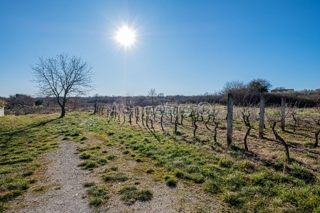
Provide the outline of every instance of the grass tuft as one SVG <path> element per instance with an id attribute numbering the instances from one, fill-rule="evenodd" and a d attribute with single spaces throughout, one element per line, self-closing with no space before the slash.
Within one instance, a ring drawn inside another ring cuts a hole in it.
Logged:
<path id="1" fill-rule="evenodd" d="M 135 186 L 127 186 L 120 189 L 119 193 L 121 196 L 120 198 L 125 204 L 130 205 L 134 204 L 137 201 L 149 201 L 152 199 L 153 195 L 152 191 L 151 191 L 148 189 L 139 189 Z"/>
<path id="2" fill-rule="evenodd" d="M 104 181 L 107 182 L 124 182 L 128 180 L 129 178 L 129 176 L 127 174 L 123 173 L 117 173 L 112 172 L 105 174 L 103 177 Z"/>

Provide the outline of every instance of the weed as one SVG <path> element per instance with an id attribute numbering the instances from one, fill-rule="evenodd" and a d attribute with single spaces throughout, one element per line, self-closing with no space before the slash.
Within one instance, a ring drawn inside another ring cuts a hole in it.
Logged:
<path id="1" fill-rule="evenodd" d="M 93 182 L 86 182 L 82 185 L 87 188 L 87 187 L 91 187 L 95 185 L 95 183 Z"/>
<path id="2" fill-rule="evenodd" d="M 92 185 L 87 191 L 88 196 L 90 197 L 89 204 L 91 206 L 98 206 L 104 202 L 102 201 L 109 199 L 108 192 L 105 186 L 100 186 Z"/>
<path id="3" fill-rule="evenodd" d="M 105 174 L 103 177 L 104 181 L 107 182 L 124 182 L 128 180 L 129 178 L 129 176 L 127 174 L 123 173 L 107 173 L 109 174 Z"/>
<path id="4" fill-rule="evenodd" d="M 220 187 L 218 183 L 217 185 L 217 182 L 213 180 L 207 180 L 203 185 L 203 189 L 207 192 L 211 193 L 212 194 L 216 194 L 222 192 L 221 188 Z"/>
<path id="5" fill-rule="evenodd" d="M 118 171 L 118 166 L 112 166 L 110 169 L 114 171 Z"/>
<path id="6" fill-rule="evenodd" d="M 79 157 L 81 158 L 79 159 L 87 159 L 91 158 L 91 155 L 89 153 L 85 152 L 81 153 Z"/>
<path id="7" fill-rule="evenodd" d="M 168 177 L 170 178 L 165 178 L 166 180 L 166 185 L 172 188 L 176 187 L 177 185 L 177 181 L 178 183 L 177 179 L 176 179 L 172 177 Z"/>
<path id="8" fill-rule="evenodd" d="M 147 189 L 139 189 L 135 186 L 127 186 L 120 189 L 119 193 L 121 196 L 120 198 L 125 204 L 130 205 L 134 204 L 137 200 L 142 201 L 149 201 L 152 199 L 153 195 L 152 191 L 151 191 Z"/>
<path id="9" fill-rule="evenodd" d="M 154 169 L 150 168 L 148 169 L 147 169 L 146 173 L 150 174 L 154 173 Z"/>
<path id="10" fill-rule="evenodd" d="M 47 190 L 48 190 L 48 186 L 43 185 L 41 186 L 35 187 L 32 191 L 37 193 L 44 192 Z"/>
<path id="11" fill-rule="evenodd" d="M 108 132 L 107 135 L 110 136 L 114 135 L 116 133 L 112 132 Z"/>
<path id="12" fill-rule="evenodd" d="M 99 167 L 98 163 L 96 161 L 90 160 L 86 160 L 82 162 L 78 165 L 81 167 L 83 168 L 81 169 L 91 169 Z"/>
<path id="13" fill-rule="evenodd" d="M 233 207 L 239 207 L 244 203 L 242 199 L 240 197 L 238 193 L 234 192 L 232 192 L 228 191 L 224 193 L 222 197 L 222 200 L 228 204 Z"/>
<path id="14" fill-rule="evenodd" d="M 129 154 L 131 153 L 127 150 L 123 151 L 123 154 Z"/>
<path id="15" fill-rule="evenodd" d="M 87 137 L 83 137 L 79 140 L 82 141 L 84 141 L 88 139 Z"/>
<path id="16" fill-rule="evenodd" d="M 100 158 L 99 158 L 97 162 L 101 165 L 103 165 L 107 164 L 108 161 L 106 161 L 108 160 L 102 157 Z"/>
<path id="17" fill-rule="evenodd" d="M 115 155 L 108 155 L 106 158 L 109 160 L 116 160 L 117 158 L 117 156 Z"/>
<path id="18" fill-rule="evenodd" d="M 289 174 L 297 178 L 306 182 L 307 183 L 311 183 L 315 181 L 315 176 L 304 167 L 296 163 L 295 163 L 290 167 L 289 168 Z"/>
<path id="19" fill-rule="evenodd" d="M 99 206 L 103 201 L 103 199 L 99 197 L 92 197 L 91 199 L 90 197 L 89 204 L 91 206 Z"/>

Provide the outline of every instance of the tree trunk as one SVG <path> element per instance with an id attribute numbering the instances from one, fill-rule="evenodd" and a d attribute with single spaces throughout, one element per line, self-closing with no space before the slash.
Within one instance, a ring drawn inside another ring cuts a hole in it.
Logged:
<path id="1" fill-rule="evenodd" d="M 65 115 L 66 111 L 65 110 L 65 106 L 61 106 L 61 113 L 60 118 L 63 118 Z"/>
<path id="2" fill-rule="evenodd" d="M 197 118 L 196 117 L 192 118 L 194 119 L 193 122 L 194 126 L 194 130 L 193 133 L 195 139 L 196 137 L 196 131 L 198 127 L 196 123 L 197 122 Z"/>
<path id="3" fill-rule="evenodd" d="M 208 119 L 205 123 L 206 128 L 210 131 L 212 130 L 208 127 L 208 124 L 210 120 L 210 118 L 212 117 L 208 116 Z"/>
<path id="4" fill-rule="evenodd" d="M 244 138 L 244 146 L 246 151 L 248 151 L 247 140 L 247 138 L 250 132 L 252 127 L 250 126 L 249 125 L 246 133 L 246 134 Z"/>
<path id="5" fill-rule="evenodd" d="M 152 110 L 153 116 L 153 120 L 156 121 L 156 116 L 155 107 L 153 105 Z"/>
<path id="6" fill-rule="evenodd" d="M 272 128 L 273 134 L 275 135 L 276 139 L 276 140 L 280 141 L 285 148 L 286 155 L 287 159 L 287 162 L 290 162 L 290 159 L 289 148 L 287 144 L 284 140 L 277 132 L 275 129 L 276 123 L 278 122 L 274 122 Z"/>
<path id="7" fill-rule="evenodd" d="M 180 115 L 181 119 L 181 121 L 180 125 L 183 125 L 183 121 L 184 117 L 183 115 Z"/>
<path id="8" fill-rule="evenodd" d="M 141 121 L 142 119 L 142 124 L 144 127 L 144 113 L 142 111 Z"/>
<path id="9" fill-rule="evenodd" d="M 214 142 L 217 143 L 217 130 L 219 123 L 220 122 L 213 122 L 215 123 L 214 134 Z"/>
<path id="10" fill-rule="evenodd" d="M 175 124 L 174 129 L 175 127 L 174 132 L 176 134 L 177 134 L 178 120 L 178 115 L 175 116 L 175 121 L 174 126 Z"/>
<path id="11" fill-rule="evenodd" d="M 139 110 L 137 107 L 135 110 L 135 118 L 136 124 L 138 124 L 139 116 Z"/>
<path id="12" fill-rule="evenodd" d="M 162 131 L 164 131 L 163 124 L 163 114 L 162 112 L 160 119 L 160 123 Z"/>
<path id="13" fill-rule="evenodd" d="M 94 109 L 93 115 L 94 114 L 96 114 L 98 110 L 97 111 L 98 105 L 97 104 L 97 100 L 95 100 Z"/>
<path id="14" fill-rule="evenodd" d="M 243 120 L 245 124 L 245 126 L 249 127 L 248 128 L 244 138 L 244 146 L 246 151 L 250 151 L 248 149 L 247 143 L 247 139 L 252 128 L 250 121 L 250 111 L 249 113 L 248 111 L 246 115 L 244 110 L 242 113 Z"/>
<path id="15" fill-rule="evenodd" d="M 297 118 L 296 119 L 294 112 L 292 115 L 294 121 L 293 132 L 297 131 L 296 130 L 297 124 L 298 123 Z"/>

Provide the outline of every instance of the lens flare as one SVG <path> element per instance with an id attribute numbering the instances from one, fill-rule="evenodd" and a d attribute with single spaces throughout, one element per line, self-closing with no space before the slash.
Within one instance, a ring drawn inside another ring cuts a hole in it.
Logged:
<path id="1" fill-rule="evenodd" d="M 126 26 L 124 26 L 117 32 L 116 37 L 117 42 L 121 44 L 122 45 L 127 47 L 133 45 L 135 41 L 135 34 L 134 30 L 133 30 Z"/>

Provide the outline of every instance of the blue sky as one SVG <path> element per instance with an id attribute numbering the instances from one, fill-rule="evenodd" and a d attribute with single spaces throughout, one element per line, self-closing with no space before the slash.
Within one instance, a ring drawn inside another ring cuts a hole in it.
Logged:
<path id="1" fill-rule="evenodd" d="M 36 64 L 40 57 L 51 57 L 61 53 L 79 56 L 93 66 L 95 90 L 87 95 L 146 95 L 151 88 L 166 95 L 195 95 L 219 91 L 227 81 L 239 80 L 246 82 L 256 78 L 268 79 L 274 88 L 280 86 L 297 90 L 320 88 L 320 1 L 314 0 L 265 0 L 240 1 L 217 0 L 198 1 L 178 0 L 150 0 L 144 1 L 136 0 L 120 1 L 40 0 L 21 1 L 9 0 L 0 0 L 0 97 L 21 93 L 35 96 L 37 92 L 36 86 L 32 81 L 32 71 L 30 67 Z M 114 39 L 117 30 L 123 23 L 135 29 L 138 40 L 132 48 L 121 48 Z"/>

